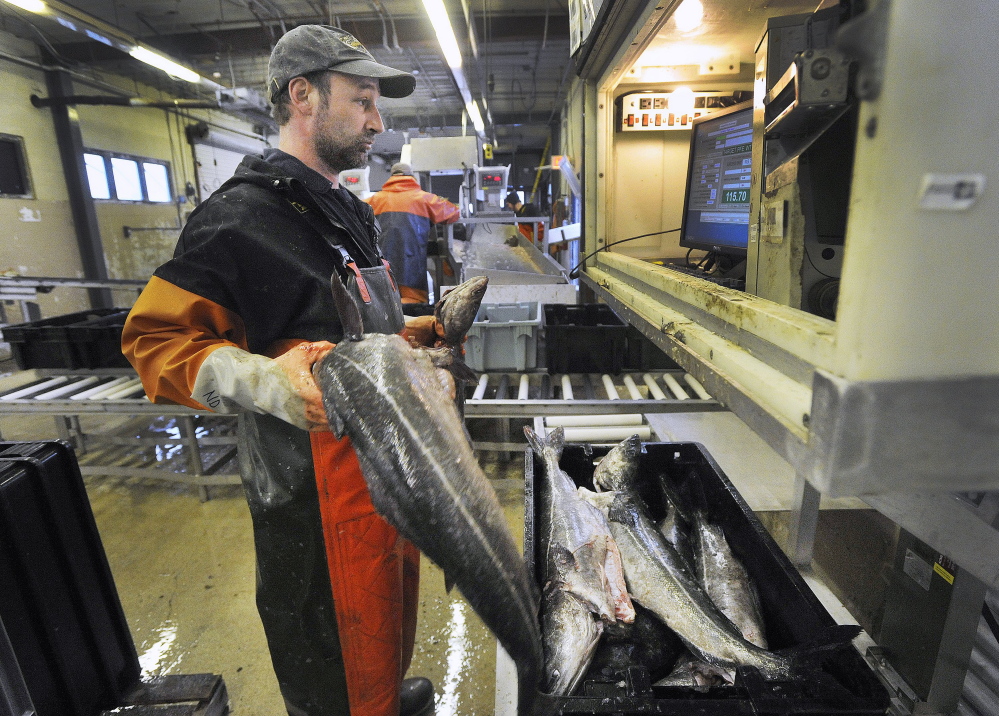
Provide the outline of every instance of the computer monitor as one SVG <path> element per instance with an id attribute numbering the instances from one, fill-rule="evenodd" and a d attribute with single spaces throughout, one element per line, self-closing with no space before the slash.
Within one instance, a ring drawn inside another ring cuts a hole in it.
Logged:
<path id="1" fill-rule="evenodd" d="M 748 246 L 752 152 L 753 104 L 750 100 L 693 120 L 689 162 L 679 245 L 685 247 L 745 258 Z"/>

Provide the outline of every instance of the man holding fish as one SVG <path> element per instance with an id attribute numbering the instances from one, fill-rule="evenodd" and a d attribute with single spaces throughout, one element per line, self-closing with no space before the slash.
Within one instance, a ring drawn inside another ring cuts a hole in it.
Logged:
<path id="1" fill-rule="evenodd" d="M 123 350 L 139 374 L 150 399 L 220 412 L 240 412 L 239 451 L 241 476 L 253 521 L 258 570 L 257 602 L 281 690 L 290 716 L 379 716 L 426 713 L 433 709 L 433 686 L 425 679 L 403 679 L 413 653 L 420 553 L 375 511 L 351 441 L 334 437 L 312 369 L 345 336 L 329 283 L 338 280 L 360 309 L 366 333 L 404 333 L 414 344 L 431 345 L 444 335 L 433 316 L 404 322 L 397 287 L 378 249 L 372 209 L 339 186 L 339 172 L 365 165 L 375 135 L 383 131 L 377 98 L 409 96 L 416 84 L 413 75 L 377 63 L 356 38 L 336 28 L 314 25 L 297 27 L 277 41 L 268 64 L 269 94 L 280 129 L 278 147 L 244 159 L 234 176 L 192 213 L 171 260 L 157 270 L 131 312 L 123 334 Z"/>

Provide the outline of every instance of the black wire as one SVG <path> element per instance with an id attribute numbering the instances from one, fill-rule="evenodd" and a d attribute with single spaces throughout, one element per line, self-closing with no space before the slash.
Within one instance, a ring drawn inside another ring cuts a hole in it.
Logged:
<path id="1" fill-rule="evenodd" d="M 579 269 L 587 260 L 603 250 L 605 250 L 612 246 L 622 243 L 652 236 L 671 233 L 681 231 L 680 227 L 673 229 L 653 232 L 627 238 L 610 243 L 583 257 L 570 271 L 568 275 L 570 279 L 576 279 L 579 275 Z"/>

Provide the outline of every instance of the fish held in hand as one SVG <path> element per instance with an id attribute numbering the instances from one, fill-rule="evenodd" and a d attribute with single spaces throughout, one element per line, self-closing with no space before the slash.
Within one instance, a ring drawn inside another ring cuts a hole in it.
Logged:
<path id="1" fill-rule="evenodd" d="M 463 435 L 463 425 L 454 404 L 440 384 L 430 357 L 398 335 L 366 334 L 361 341 L 343 340 L 314 369 L 333 432 L 350 437 L 376 510 L 446 573 L 517 665 L 521 713 L 530 713 L 540 679 L 542 655 L 537 615 L 539 598 L 494 492 Z"/>

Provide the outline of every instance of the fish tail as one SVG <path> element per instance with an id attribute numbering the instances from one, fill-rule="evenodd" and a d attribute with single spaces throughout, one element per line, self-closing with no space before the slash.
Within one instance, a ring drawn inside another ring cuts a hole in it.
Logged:
<path id="1" fill-rule="evenodd" d="M 564 446 L 564 429 L 560 426 L 548 433 L 547 437 L 540 436 L 529 426 L 524 426 L 524 432 L 529 444 L 534 452 L 545 459 L 554 459 L 556 466 L 561 456 Z"/>
<path id="2" fill-rule="evenodd" d="M 842 649 L 850 647 L 852 641 L 861 631 L 861 627 L 857 625 L 834 625 L 823 630 L 820 635 L 801 645 L 776 652 L 789 660 L 793 668 L 817 667 L 831 655 Z"/>

